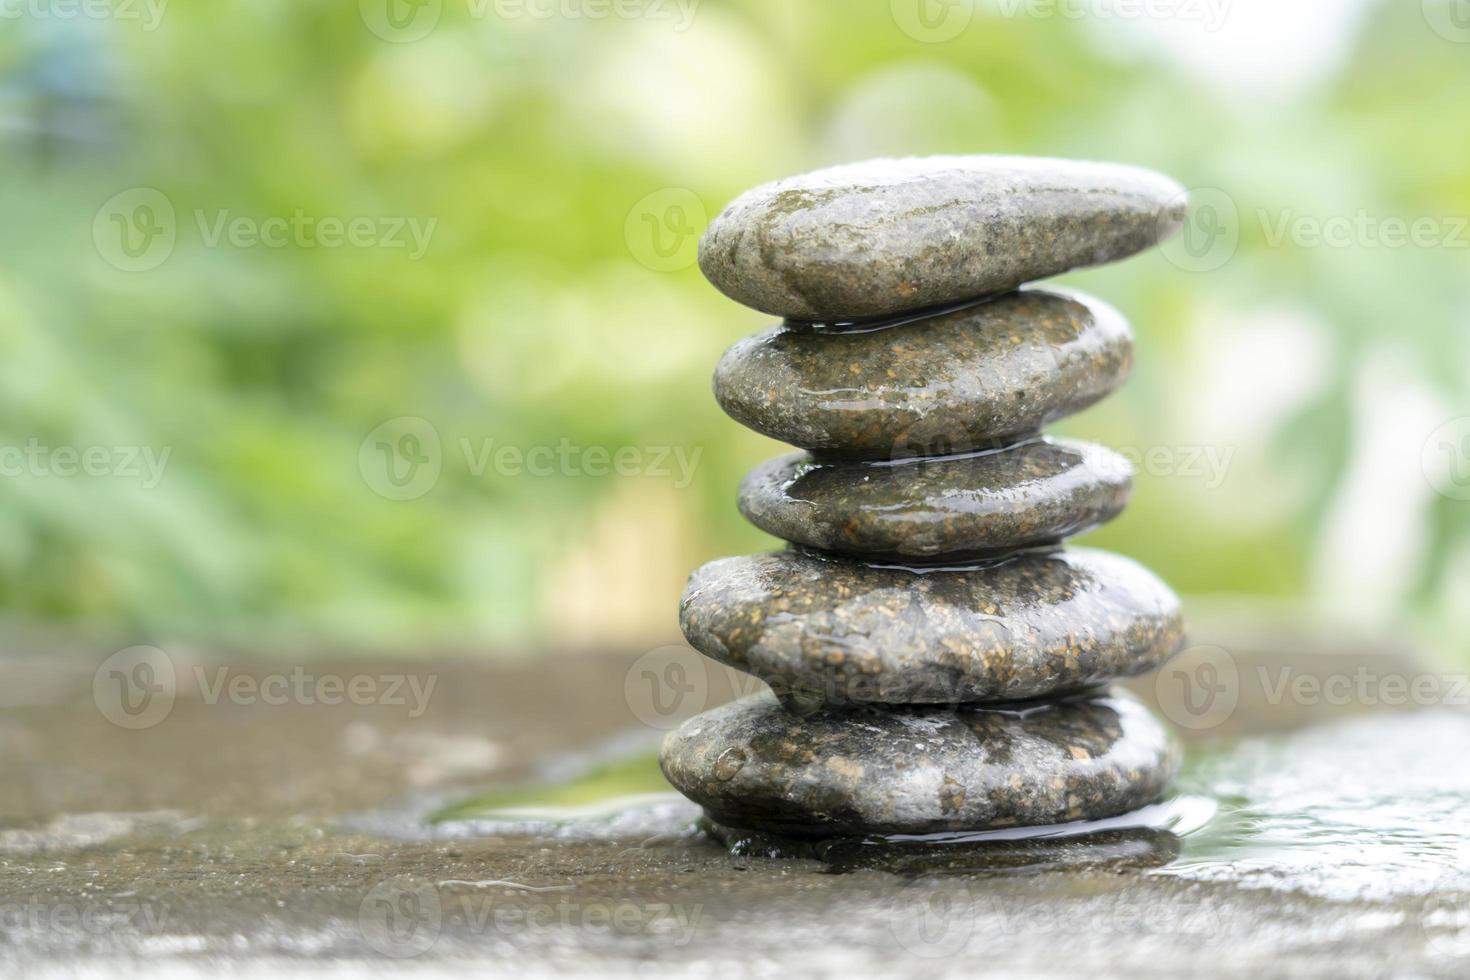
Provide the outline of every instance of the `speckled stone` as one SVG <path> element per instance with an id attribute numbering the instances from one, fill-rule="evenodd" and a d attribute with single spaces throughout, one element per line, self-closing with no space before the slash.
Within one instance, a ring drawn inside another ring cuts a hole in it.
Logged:
<path id="1" fill-rule="evenodd" d="M 693 572 L 681 602 L 680 624 L 691 646 L 716 660 L 758 676 L 789 702 L 924 704 L 1019 700 L 1059 694 L 1153 669 L 1179 648 L 1183 634 L 1177 597 L 1151 573 L 1129 559 L 1103 551 L 1074 549 L 1024 553 L 966 570 L 879 567 L 792 550 L 716 560 Z"/>
<path id="2" fill-rule="evenodd" d="M 1132 368 L 1132 335 L 1124 319 L 1105 303 L 1079 295 L 1028 289 L 947 314 L 880 329 L 833 333 L 783 325 L 738 342 L 722 358 L 715 372 L 715 396 L 727 414 L 756 431 L 808 450 L 836 456 L 876 460 L 959 453 L 992 447 L 1037 433 L 1044 425 L 1087 407 L 1119 387 Z"/>
<path id="3" fill-rule="evenodd" d="M 700 243 L 699 262 L 706 277 L 725 294 L 740 303 L 777 316 L 810 321 L 838 321 L 880 317 L 1006 290 L 1075 269 L 1122 259 L 1167 239 L 1183 224 L 1186 193 L 1177 183 L 1155 172 L 1126 165 L 1003 156 L 882 159 L 834 167 L 761 185 L 737 197 L 710 225 Z"/>
<path id="4" fill-rule="evenodd" d="M 758 527 L 785 540 L 818 549 L 871 558 L 915 559 L 958 558 L 1053 541 L 1094 528 L 1115 516 L 1124 508 L 1131 488 L 1131 467 L 1125 458 L 1101 446 L 1070 440 L 1037 438 L 999 451 L 892 463 L 819 462 L 807 453 L 787 454 L 756 467 L 742 483 L 738 499 L 741 512 Z"/>
<path id="5" fill-rule="evenodd" d="M 660 762 L 668 780 L 720 824 L 808 838 L 853 834 L 915 834 L 1054 824 L 1119 815 L 1157 801 L 1178 767 L 1178 754 L 1164 728 L 1127 695 L 1114 694 L 1012 711 L 987 710 L 975 707 L 831 710 L 800 717 L 787 713 L 770 694 L 744 699 L 699 716 L 664 738 Z"/>

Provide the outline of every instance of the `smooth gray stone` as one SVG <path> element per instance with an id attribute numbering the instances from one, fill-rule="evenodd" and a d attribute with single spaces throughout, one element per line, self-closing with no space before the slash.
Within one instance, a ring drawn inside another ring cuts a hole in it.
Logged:
<path id="1" fill-rule="evenodd" d="M 700 243 L 699 264 L 709 281 L 735 301 L 782 318 L 829 322 L 872 318 L 969 299 L 1082 268 L 1125 258 L 1167 239 L 1183 224 L 1187 194 L 1178 183 L 1153 171 L 1119 164 L 1004 156 L 939 156 L 926 158 L 880 159 L 834 167 L 761 185 L 737 197 L 711 222 Z"/>
<path id="2" fill-rule="evenodd" d="M 681 601 L 680 624 L 691 646 L 716 660 L 758 676 L 789 702 L 919 704 L 1012 701 L 1068 692 L 1154 669 L 1178 649 L 1184 636 L 1177 597 L 1150 572 L 1125 557 L 1088 548 L 1025 553 L 965 570 L 882 567 L 788 551 L 722 559 L 706 564 L 692 574 Z"/>
<path id="3" fill-rule="evenodd" d="M 1116 816 L 1158 801 L 1178 768 L 1179 755 L 1163 726 L 1132 698 L 1119 693 L 1007 712 L 973 707 L 833 710 L 800 717 L 786 712 L 772 696 L 765 694 L 738 701 L 693 718 L 664 739 L 660 760 L 665 777 L 720 824 L 800 837 L 860 834 L 916 834 L 1044 825 Z"/>
<path id="4" fill-rule="evenodd" d="M 1039 432 L 1043 426 L 1093 404 L 1120 386 L 1133 366 L 1133 343 L 1128 325 L 1116 310 L 1092 297 L 1028 289 L 950 313 L 879 329 L 836 333 L 781 326 L 735 343 L 718 362 L 714 382 L 716 399 L 730 416 L 756 431 L 808 450 L 841 457 L 881 460 L 953 454 L 995 447 Z"/>
<path id="5" fill-rule="evenodd" d="M 1116 516 L 1125 507 L 1131 487 L 1131 465 L 1121 456 L 1101 446 L 1066 439 L 1033 439 L 1005 449 L 984 453 L 891 463 L 821 462 L 806 453 L 789 454 L 760 464 L 744 479 L 739 492 L 739 509 L 756 526 L 787 541 L 818 549 L 861 557 L 928 560 L 942 557 L 952 559 L 1058 540 L 1096 527 Z"/>

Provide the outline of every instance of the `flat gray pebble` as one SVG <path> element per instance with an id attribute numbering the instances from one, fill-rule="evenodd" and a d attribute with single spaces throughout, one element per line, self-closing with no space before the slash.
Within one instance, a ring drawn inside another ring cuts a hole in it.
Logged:
<path id="1" fill-rule="evenodd" d="M 722 825 L 808 838 L 858 834 L 919 834 L 1055 824 L 1120 815 L 1158 801 L 1178 767 L 1179 753 L 1164 728 L 1142 705 L 1125 695 L 1098 696 L 1015 711 L 928 708 L 864 709 L 793 716 L 768 694 L 735 702 L 696 717 L 665 738 L 659 761 L 668 780 Z"/>
<path id="2" fill-rule="evenodd" d="M 762 185 L 737 197 L 710 224 L 699 245 L 699 264 L 709 281 L 735 301 L 776 316 L 811 321 L 842 321 L 876 317 L 973 298 L 1081 268 L 1122 259 L 1167 239 L 1183 224 L 1187 194 L 1178 183 L 1153 171 L 1120 164 L 1004 156 L 938 156 L 925 158 L 879 159 L 828 168 Z"/>
<path id="3" fill-rule="evenodd" d="M 1081 295 L 1027 289 L 953 312 L 880 329 L 834 333 L 781 326 L 735 343 L 718 363 L 714 383 L 716 399 L 730 416 L 756 431 L 804 449 L 838 457 L 883 460 L 960 453 L 998 446 L 1039 432 L 1044 425 L 1085 408 L 1112 392 L 1125 380 L 1133 364 L 1132 335 L 1124 318 L 1108 305 Z"/>
<path id="4" fill-rule="evenodd" d="M 691 646 L 713 659 L 758 676 L 785 698 L 834 703 L 922 704 L 1008 701 L 1056 695 L 1154 669 L 1178 649 L 1184 636 L 1178 599 L 1158 578 L 1132 560 L 1097 549 L 1022 552 L 1004 560 L 966 570 L 912 570 L 816 556 L 793 550 L 716 560 L 693 572 L 680 604 L 680 624 Z"/>
<path id="5" fill-rule="evenodd" d="M 1125 507 L 1131 487 L 1131 467 L 1125 458 L 1101 446 L 1071 440 L 1038 438 L 992 452 L 890 463 L 822 462 L 805 453 L 788 454 L 759 465 L 744 479 L 739 492 L 739 510 L 756 526 L 787 541 L 818 549 L 862 557 L 930 560 L 938 558 L 954 559 L 1057 540 L 1096 527 L 1116 516 Z"/>

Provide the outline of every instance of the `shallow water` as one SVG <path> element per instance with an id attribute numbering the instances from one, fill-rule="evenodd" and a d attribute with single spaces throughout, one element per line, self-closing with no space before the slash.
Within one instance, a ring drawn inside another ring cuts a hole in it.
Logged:
<path id="1" fill-rule="evenodd" d="M 1221 809 L 1215 820 L 1188 839 L 1178 861 L 1159 872 L 1197 880 L 1229 880 L 1245 886 L 1305 892 L 1331 899 L 1381 899 L 1397 895 L 1425 895 L 1438 890 L 1470 891 L 1470 767 L 1464 754 L 1470 745 L 1470 717 L 1458 712 L 1441 711 L 1358 719 L 1310 729 L 1282 737 L 1249 739 L 1192 761 L 1180 785 L 1218 800 Z"/>
<path id="2" fill-rule="evenodd" d="M 1329 899 L 1382 899 L 1470 889 L 1470 769 L 1463 757 L 1470 740 L 1470 715 L 1446 710 L 1351 719 L 1279 736 L 1251 738 L 1192 750 L 1178 783 L 1179 793 L 1161 804 L 1109 820 L 964 834 L 877 837 L 826 842 L 818 846 L 760 835 L 709 833 L 698 808 L 674 793 L 647 793 L 572 806 L 521 805 L 489 810 L 475 818 L 430 824 L 419 817 L 360 815 L 349 826 L 428 838 L 499 836 L 592 840 L 720 837 L 735 855 L 821 860 L 840 870 L 900 865 L 905 873 L 946 872 L 1053 870 L 1073 862 L 1092 865 L 1109 857 L 1136 867 L 1143 849 L 1158 860 L 1151 874 L 1308 894 Z"/>

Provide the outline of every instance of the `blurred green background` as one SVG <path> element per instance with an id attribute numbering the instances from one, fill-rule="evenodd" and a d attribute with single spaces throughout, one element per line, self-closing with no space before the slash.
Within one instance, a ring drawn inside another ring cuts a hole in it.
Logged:
<path id="1" fill-rule="evenodd" d="M 767 322 L 708 287 L 693 263 L 696 233 L 739 190 L 808 168 L 883 154 L 1003 152 L 1109 159 L 1155 166 L 1195 190 L 1195 220 L 1168 250 L 1068 278 L 1128 314 L 1139 335 L 1137 374 L 1123 392 L 1058 429 L 1128 450 L 1141 465 L 1131 509 L 1089 542 L 1135 555 L 1188 595 L 1249 594 L 1375 626 L 1404 624 L 1446 656 L 1470 658 L 1470 336 L 1470 5 L 1449 0 L 1183 0 L 1140 7 L 1079 0 L 878 0 L 871 2 L 508 0 L 266 0 L 202 4 L 133 0 L 79 13 L 56 0 L 13 0 L 0 26 L 0 614 L 9 624 L 55 624 L 206 643 L 325 643 L 367 649 L 463 648 L 486 653 L 650 645 L 677 638 L 676 599 L 688 570 L 706 559 L 773 545 L 736 514 L 734 489 L 747 468 L 782 449 L 719 414 L 708 381 L 721 350 Z M 1393 220 L 1418 228 L 1414 242 L 1395 238 Z"/>

